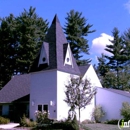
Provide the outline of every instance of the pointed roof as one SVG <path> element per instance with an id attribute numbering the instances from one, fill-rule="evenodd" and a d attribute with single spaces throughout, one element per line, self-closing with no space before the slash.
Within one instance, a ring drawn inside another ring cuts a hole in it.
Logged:
<path id="1" fill-rule="evenodd" d="M 0 103 L 10 103 L 21 98 L 26 96 L 30 94 L 30 74 L 25 74 L 23 75 L 19 75 L 13 76 L 11 80 L 1 89 L 3 90 L 0 90 Z"/>
<path id="2" fill-rule="evenodd" d="M 79 66 L 79 69 L 81 73 L 81 76 L 85 76 L 84 75 L 87 71 L 89 68 L 91 64 L 86 64 L 88 65 Z"/>
<path id="3" fill-rule="evenodd" d="M 64 59 L 65 55 L 64 53 L 68 50 L 65 50 L 65 48 L 67 49 L 68 44 L 65 36 L 61 26 L 58 18 L 56 14 L 49 29 L 44 41 L 48 44 L 49 47 L 48 52 L 48 58 L 49 64 L 48 62 L 48 67 L 45 68 L 48 69 L 56 69 L 64 72 L 68 72 L 72 74 L 80 74 L 80 72 L 75 60 L 71 51 L 73 66 L 73 67 L 68 65 L 64 65 Z M 46 69 L 44 68 L 40 69 L 42 70 Z M 37 70 L 39 69 L 35 69 L 35 71 Z M 34 69 L 33 70 L 34 72 Z"/>

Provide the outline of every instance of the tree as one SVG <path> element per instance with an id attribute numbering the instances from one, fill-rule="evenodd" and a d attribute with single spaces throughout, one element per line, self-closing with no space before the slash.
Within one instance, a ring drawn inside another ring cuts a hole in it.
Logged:
<path id="1" fill-rule="evenodd" d="M 81 109 L 86 107 L 86 105 L 88 105 L 91 101 L 93 97 L 96 93 L 96 88 L 92 87 L 90 83 L 87 79 L 83 80 L 82 77 L 76 77 L 78 78 L 71 77 L 70 82 L 69 81 L 68 85 L 64 86 L 66 87 L 65 96 L 66 94 L 66 99 L 64 100 L 70 107 L 69 113 L 70 111 L 74 111 L 75 114 L 75 109 L 78 109 L 79 115 L 79 123 L 80 121 L 80 111 Z"/>
<path id="2" fill-rule="evenodd" d="M 36 53 L 37 54 L 44 39 L 47 31 L 48 29 L 48 24 L 47 20 L 44 20 L 35 13 L 35 8 L 30 7 L 29 11 L 28 11 L 24 9 L 24 13 L 23 11 L 20 16 L 16 18 L 17 24 L 18 25 L 19 39 L 20 44 L 19 45 L 19 50 L 17 54 L 17 64 L 18 62 L 17 68 L 20 73 L 28 73 L 33 62 L 36 57 Z"/>
<path id="3" fill-rule="evenodd" d="M 45 35 L 48 29 L 48 24 L 47 20 L 43 20 L 42 18 L 37 15 L 35 11 L 36 9 L 32 7 L 30 7 L 29 11 L 25 10 L 18 16 L 16 17 L 11 14 L 10 15 L 10 16 L 3 18 L 0 19 L 0 58 L 2 59 L 0 63 L 1 64 L 0 69 L 0 82 L 2 87 L 9 81 L 12 75 L 17 74 L 21 74 L 28 73 L 31 65 L 34 60 L 43 41 L 45 37 Z"/>
<path id="4" fill-rule="evenodd" d="M 96 68 L 96 72 L 98 76 L 103 87 L 107 87 L 105 83 L 105 78 L 109 71 L 109 66 L 107 64 L 107 60 L 105 56 L 106 55 L 102 53 L 100 58 L 99 56 L 98 59 L 98 64 Z"/>
<path id="5" fill-rule="evenodd" d="M 121 70 L 122 68 L 123 70 L 123 65 L 126 61 L 127 60 L 127 56 L 125 54 L 124 43 L 122 38 L 119 34 L 119 30 L 116 28 L 114 28 L 112 32 L 114 38 L 115 39 L 111 41 L 112 44 L 111 45 L 107 45 L 105 50 L 111 53 L 111 56 L 104 56 L 106 57 L 108 61 L 107 65 L 110 67 L 111 71 L 113 71 L 115 74 L 116 78 L 117 86 L 116 88 L 118 89 L 122 89 L 122 87 L 120 83 L 120 80 L 119 73 Z"/>
<path id="6" fill-rule="evenodd" d="M 80 58 L 84 56 L 81 55 L 81 53 L 89 54 L 89 49 L 88 40 L 85 38 L 87 37 L 89 33 L 95 32 L 95 30 L 90 30 L 90 28 L 94 25 L 87 24 L 87 20 L 82 15 L 82 13 L 77 11 L 71 10 L 68 14 L 67 12 L 67 17 L 65 18 L 67 22 L 66 23 L 64 30 L 64 32 L 65 32 L 68 43 L 70 43 L 70 46 L 73 54 L 76 60 L 79 65 L 81 64 L 85 64 L 91 61 L 91 60 L 86 59 L 82 61 Z"/>
<path id="7" fill-rule="evenodd" d="M 16 25 L 15 18 L 11 13 L 10 16 L 6 17 L 2 19 L 0 19 L 0 24 L 1 22 L 0 27 L 0 88 L 2 88 L 2 86 L 3 86 L 8 82 L 11 77 L 13 73 L 13 69 L 14 69 L 13 67 L 15 63 L 15 55 L 16 47 L 14 46 L 17 46 L 15 40 L 17 32 L 15 31 Z"/>

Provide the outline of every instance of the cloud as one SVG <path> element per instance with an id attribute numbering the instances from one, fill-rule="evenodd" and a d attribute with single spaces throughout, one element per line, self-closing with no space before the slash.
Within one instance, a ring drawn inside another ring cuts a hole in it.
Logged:
<path id="1" fill-rule="evenodd" d="M 113 44 L 109 41 L 114 39 L 113 38 L 113 37 L 107 34 L 103 33 L 102 33 L 100 37 L 96 38 L 92 41 L 92 46 L 90 51 L 92 54 L 99 55 L 102 53 L 109 55 L 110 55 L 110 53 L 106 51 L 105 52 L 106 45 L 108 45 Z"/>
<path id="2" fill-rule="evenodd" d="M 128 11 L 130 14 L 130 0 L 128 2 L 124 4 L 125 7 Z"/>

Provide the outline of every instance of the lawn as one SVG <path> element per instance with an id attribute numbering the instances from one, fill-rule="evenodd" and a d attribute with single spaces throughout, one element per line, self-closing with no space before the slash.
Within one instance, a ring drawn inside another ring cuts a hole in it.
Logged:
<path id="1" fill-rule="evenodd" d="M 119 130 L 118 126 L 117 125 L 113 125 L 105 124 L 98 123 L 94 124 L 87 124 L 85 125 L 87 129 L 85 130 Z M 130 130 L 130 128 L 125 129 L 127 128 L 121 130 Z"/>

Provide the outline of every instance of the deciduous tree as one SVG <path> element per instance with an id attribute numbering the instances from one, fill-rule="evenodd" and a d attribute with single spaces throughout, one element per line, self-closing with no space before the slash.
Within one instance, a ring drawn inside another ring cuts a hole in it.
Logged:
<path id="1" fill-rule="evenodd" d="M 78 109 L 79 115 L 79 123 L 80 121 L 80 111 L 81 109 L 86 107 L 89 104 L 96 93 L 96 88 L 92 87 L 90 83 L 87 79 L 83 80 L 82 77 L 76 77 L 78 78 L 71 77 L 70 81 L 69 82 L 65 87 L 66 87 L 65 96 L 66 94 L 66 99 L 64 100 L 70 107 L 70 111 L 75 111 L 75 109 Z"/>

